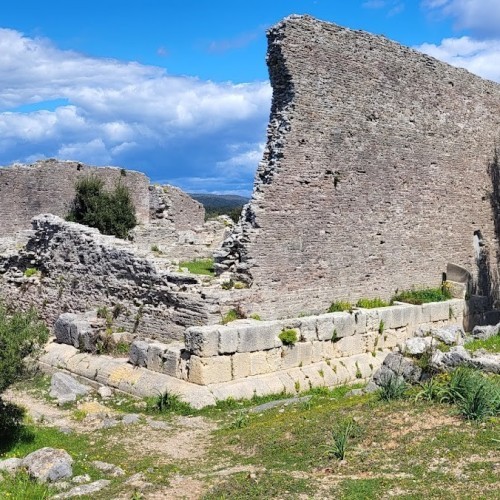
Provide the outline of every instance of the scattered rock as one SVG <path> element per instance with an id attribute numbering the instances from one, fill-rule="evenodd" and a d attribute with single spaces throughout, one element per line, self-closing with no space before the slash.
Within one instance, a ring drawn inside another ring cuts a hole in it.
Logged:
<path id="1" fill-rule="evenodd" d="M 101 471 L 110 475 L 113 477 L 117 477 L 125 475 L 125 472 L 118 466 L 106 462 L 98 461 L 92 461 L 91 464 L 96 468 Z"/>
<path id="2" fill-rule="evenodd" d="M 257 406 L 249 409 L 249 413 L 258 413 L 274 408 L 278 406 L 287 406 L 291 404 L 308 402 L 311 398 L 311 396 L 304 396 L 302 397 L 296 397 L 279 400 L 267 402 Z"/>
<path id="3" fill-rule="evenodd" d="M 348 391 L 345 396 L 347 397 L 358 396 L 365 394 L 364 389 L 353 389 L 349 391 Z"/>
<path id="4" fill-rule="evenodd" d="M 83 474 L 85 475 L 76 476 L 72 478 L 72 483 L 77 484 L 82 484 L 87 483 L 91 481 L 91 477 L 87 474 Z"/>
<path id="5" fill-rule="evenodd" d="M 87 495 L 97 492 L 103 489 L 109 485 L 111 481 L 109 480 L 102 479 L 88 484 L 77 486 L 68 491 L 64 493 L 59 494 L 53 497 L 55 499 L 62 499 L 76 497 L 80 496 Z"/>
<path id="6" fill-rule="evenodd" d="M 58 404 L 62 404 L 76 401 L 77 396 L 87 395 L 90 391 L 90 388 L 80 383 L 70 375 L 62 372 L 55 372 L 51 379 L 51 388 L 49 394 L 52 397 L 57 399 Z"/>
<path id="7" fill-rule="evenodd" d="M 152 419 L 148 419 L 147 421 L 149 426 L 154 429 L 165 430 L 167 430 L 171 428 L 172 427 L 164 422 L 158 421 Z"/>
<path id="8" fill-rule="evenodd" d="M 22 465 L 22 459 L 16 458 L 11 458 L 0 461 L 0 471 L 4 471 L 10 473 L 15 473 Z"/>
<path id="9" fill-rule="evenodd" d="M 442 353 L 439 349 L 433 354 L 429 364 L 432 368 L 443 371 L 462 365 L 466 365 L 470 363 L 471 357 L 467 350 L 462 346 L 456 346 L 451 348 L 449 352 Z"/>
<path id="10" fill-rule="evenodd" d="M 408 355 L 420 355 L 426 352 L 430 349 L 433 344 L 433 340 L 432 337 L 414 337 L 406 340 L 403 346 L 403 352 Z"/>
<path id="11" fill-rule="evenodd" d="M 33 478 L 43 482 L 54 482 L 59 480 L 68 478 L 72 476 L 72 466 L 73 460 L 69 454 L 63 449 L 56 449 L 45 447 L 29 454 L 22 461 L 22 466 L 27 468 L 29 475 Z"/>
<path id="12" fill-rule="evenodd" d="M 478 357 L 474 357 L 470 362 L 471 365 L 481 370 L 489 373 L 500 374 L 500 354 L 484 354 Z"/>
<path id="13" fill-rule="evenodd" d="M 122 419 L 122 423 L 126 425 L 134 424 L 138 423 L 140 419 L 140 415 L 136 414 L 125 414 Z"/>
<path id="14" fill-rule="evenodd" d="M 104 418 L 100 426 L 101 429 L 106 429 L 114 427 L 118 425 L 119 423 L 120 422 L 116 419 L 110 418 Z"/>
<path id="15" fill-rule="evenodd" d="M 72 434 L 75 431 L 69 427 L 59 427 L 58 430 L 62 433 L 68 435 Z"/>
<path id="16" fill-rule="evenodd" d="M 112 397 L 113 393 L 112 389 L 110 387 L 106 386 L 100 386 L 97 392 L 100 395 L 102 399 L 107 399 L 111 397 Z"/>
<path id="17" fill-rule="evenodd" d="M 476 326 L 473 329 L 471 335 L 474 339 L 482 340 L 486 340 L 498 334 L 500 330 L 500 323 L 496 325 Z"/>
<path id="18" fill-rule="evenodd" d="M 422 375 L 422 371 L 420 367 L 416 366 L 412 360 L 405 358 L 401 353 L 389 353 L 386 357 L 380 369 L 376 371 L 373 377 L 373 382 L 379 386 L 388 378 L 394 375 L 401 376 L 407 383 L 416 383 L 420 381 Z"/>
<path id="19" fill-rule="evenodd" d="M 439 340 L 447 345 L 462 345 L 464 342 L 465 335 L 464 331 L 462 327 L 457 325 L 452 325 L 448 326 L 434 329 L 431 330 L 431 335 L 438 340 Z"/>

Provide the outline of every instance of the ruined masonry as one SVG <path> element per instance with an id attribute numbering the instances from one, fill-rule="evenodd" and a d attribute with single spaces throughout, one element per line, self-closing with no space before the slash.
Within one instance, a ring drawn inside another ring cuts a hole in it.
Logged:
<path id="1" fill-rule="evenodd" d="M 306 16 L 290 16 L 269 30 L 267 59 L 273 91 L 272 108 L 264 157 L 257 170 L 252 198 L 237 229 L 216 254 L 219 271 L 251 285 L 251 292 L 245 298 L 247 308 L 270 319 L 302 313 L 324 311 L 333 299 L 355 301 L 361 297 L 389 298 L 396 291 L 418 286 L 438 286 L 449 261 L 472 272 L 482 294 L 497 293 L 498 259 L 498 164 L 495 160 L 495 147 L 500 137 L 500 86 L 380 36 L 350 30 Z"/>

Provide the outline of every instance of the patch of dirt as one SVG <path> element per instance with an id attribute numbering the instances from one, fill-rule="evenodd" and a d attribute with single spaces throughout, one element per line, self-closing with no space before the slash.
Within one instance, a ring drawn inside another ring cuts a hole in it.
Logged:
<path id="1" fill-rule="evenodd" d="M 170 483 L 168 487 L 151 492 L 145 492 L 144 498 L 148 500 L 163 500 L 167 499 L 172 500 L 196 500 L 202 497 L 208 486 L 207 484 L 199 480 L 184 476 L 177 475 L 170 479 Z"/>

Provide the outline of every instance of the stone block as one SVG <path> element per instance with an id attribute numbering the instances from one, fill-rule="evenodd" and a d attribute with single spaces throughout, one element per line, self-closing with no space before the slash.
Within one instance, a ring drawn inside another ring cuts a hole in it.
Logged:
<path id="1" fill-rule="evenodd" d="M 192 327 L 188 328 L 185 332 L 184 337 L 186 349 L 196 356 L 203 357 L 208 357 L 217 356 L 219 349 L 219 325 L 212 325 L 214 326 Z"/>
<path id="2" fill-rule="evenodd" d="M 314 341 L 316 342 L 312 342 L 312 363 L 316 363 L 322 361 L 323 359 L 323 346 L 324 342 L 318 341 Z"/>
<path id="3" fill-rule="evenodd" d="M 298 350 L 298 354 L 299 366 L 307 365 L 312 363 L 312 353 L 313 347 L 312 343 L 308 342 L 300 342 L 295 345 Z"/>
<path id="4" fill-rule="evenodd" d="M 72 313 L 62 313 L 58 318 L 55 323 L 53 328 L 54 334 L 58 343 L 64 344 L 71 345 L 77 348 L 79 347 L 78 342 L 78 337 L 74 338 L 71 326 L 72 326 L 73 322 L 77 320 L 78 316 Z"/>
<path id="5" fill-rule="evenodd" d="M 317 318 L 314 316 L 310 316 L 301 318 L 298 327 L 300 331 L 300 337 L 301 341 L 313 341 L 318 339 L 317 328 Z"/>
<path id="6" fill-rule="evenodd" d="M 135 366 L 146 367 L 147 363 L 147 353 L 149 346 L 148 342 L 140 340 L 135 340 L 131 345 L 129 355 L 129 362 Z"/>
<path id="7" fill-rule="evenodd" d="M 283 369 L 288 369 L 296 367 L 299 365 L 299 351 L 297 344 L 293 346 L 284 346 L 281 353 L 282 361 L 281 365 Z"/>
<path id="8" fill-rule="evenodd" d="M 451 316 L 452 316 L 450 321 L 460 324 L 462 323 L 465 311 L 466 305 L 465 300 L 457 299 L 451 299 L 448 303 L 451 309 Z"/>
<path id="9" fill-rule="evenodd" d="M 307 377 L 310 387 L 320 387 L 325 386 L 324 372 L 323 368 L 318 364 L 320 363 L 315 363 L 301 368 L 303 374 Z"/>
<path id="10" fill-rule="evenodd" d="M 169 375 L 173 377 L 182 378 L 180 370 L 181 353 L 182 349 L 180 346 L 176 346 L 172 347 L 170 346 L 162 353 L 162 373 Z"/>
<path id="11" fill-rule="evenodd" d="M 232 378 L 232 365 L 230 356 L 201 357 L 193 355 L 190 358 L 189 382 L 201 385 L 213 384 L 230 381 Z"/>
<path id="12" fill-rule="evenodd" d="M 167 349 L 167 345 L 158 342 L 154 342 L 149 344 L 147 352 L 147 358 L 146 365 L 147 369 L 158 372 L 162 372 L 163 360 L 163 355 Z"/>
<path id="13" fill-rule="evenodd" d="M 236 328 L 229 326 L 224 326 L 219 329 L 219 333 L 218 354 L 232 354 L 237 352 L 238 346 L 238 331 Z"/>
<path id="14" fill-rule="evenodd" d="M 294 392 L 301 392 L 309 390 L 311 387 L 308 379 L 302 371 L 301 368 L 294 368 L 287 371 L 288 374 L 292 380 L 294 385 Z"/>
<path id="15" fill-rule="evenodd" d="M 288 371 L 281 371 L 276 374 L 276 375 L 282 384 L 284 388 L 284 392 L 288 394 L 295 394 L 296 391 L 294 381 L 289 374 Z"/>
<path id="16" fill-rule="evenodd" d="M 376 309 L 372 309 L 374 310 L 367 310 L 366 313 L 367 332 L 376 332 L 379 330 L 380 322 L 381 319 L 378 312 L 380 310 Z"/>
<path id="17" fill-rule="evenodd" d="M 363 335 L 363 337 L 365 345 L 365 351 L 370 352 L 376 350 L 380 341 L 380 334 L 377 332 L 373 332 Z"/>
<path id="18" fill-rule="evenodd" d="M 365 311 L 361 310 L 357 310 L 353 312 L 354 316 L 354 334 L 363 334 L 367 332 L 367 314 Z"/>
<path id="19" fill-rule="evenodd" d="M 321 342 L 323 354 L 322 352 L 322 360 L 326 360 L 330 359 L 334 357 L 334 343 L 330 341 L 325 341 Z"/>
<path id="20" fill-rule="evenodd" d="M 281 369 L 282 363 L 282 359 L 281 354 L 282 350 L 281 348 L 277 348 L 266 351 L 266 358 L 269 368 L 269 372 L 275 372 Z"/>
<path id="21" fill-rule="evenodd" d="M 260 324 L 256 326 L 244 326 L 238 327 L 238 352 L 253 352 L 266 350 L 281 346 L 281 342 L 278 337 L 282 330 L 281 324 L 278 322 L 268 321 L 270 322 L 259 322 Z"/>
<path id="22" fill-rule="evenodd" d="M 333 336 L 334 328 L 334 318 L 333 314 L 323 314 L 316 317 L 317 338 L 322 341 L 331 340 Z"/>
<path id="23" fill-rule="evenodd" d="M 346 312 L 340 312 L 336 313 L 332 313 L 333 319 L 333 328 L 337 338 L 341 338 L 348 337 L 354 335 L 354 315 Z"/>
<path id="24" fill-rule="evenodd" d="M 430 306 L 430 321 L 432 322 L 445 321 L 449 321 L 450 317 L 450 305 L 447 300 L 443 302 L 437 302 L 429 304 Z"/>
<path id="25" fill-rule="evenodd" d="M 231 356 L 232 362 L 232 379 L 239 379 L 244 378 L 250 376 L 250 361 L 251 353 L 236 353 Z"/>
<path id="26" fill-rule="evenodd" d="M 365 336 L 363 335 L 353 335 L 353 336 L 340 339 L 336 344 L 337 349 L 341 352 L 341 357 L 347 357 L 359 354 L 364 353 L 366 349 Z"/>
<path id="27" fill-rule="evenodd" d="M 258 351 L 250 353 L 250 373 L 253 377 L 253 375 L 258 375 L 266 373 L 269 373 L 270 369 L 267 360 L 267 351 Z"/>

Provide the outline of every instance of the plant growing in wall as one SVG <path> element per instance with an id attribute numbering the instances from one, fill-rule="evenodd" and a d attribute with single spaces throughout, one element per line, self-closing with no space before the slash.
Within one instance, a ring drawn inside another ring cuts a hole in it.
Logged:
<path id="1" fill-rule="evenodd" d="M 128 188 L 118 181 L 113 191 L 104 190 L 104 181 L 95 175 L 89 175 L 78 180 L 75 185 L 76 194 L 70 212 L 67 217 L 68 221 L 76 222 L 99 229 L 101 233 L 125 239 L 130 231 L 137 223 L 134 206 Z"/>
<path id="2" fill-rule="evenodd" d="M 298 336 L 296 330 L 292 329 L 284 329 L 278 336 L 281 341 L 284 345 L 289 346 L 294 345 L 298 340 Z"/>

